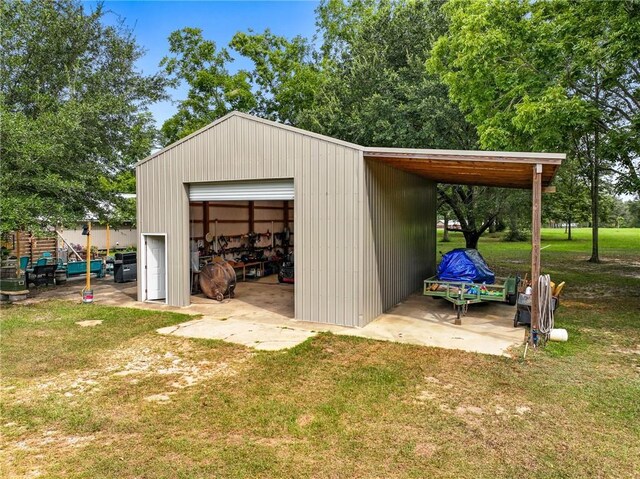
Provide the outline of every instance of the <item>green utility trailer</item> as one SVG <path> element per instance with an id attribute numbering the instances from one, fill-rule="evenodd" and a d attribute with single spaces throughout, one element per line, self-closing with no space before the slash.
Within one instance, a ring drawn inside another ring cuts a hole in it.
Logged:
<path id="1" fill-rule="evenodd" d="M 442 281 L 434 276 L 424 281 L 423 295 L 445 299 L 453 304 L 457 315 L 455 325 L 461 325 L 461 318 L 466 312 L 469 305 L 482 302 L 501 302 L 515 305 L 517 300 L 517 292 L 519 280 L 519 276 L 510 276 L 506 278 L 498 279 L 501 282 L 497 284 L 485 284 L 447 281 Z"/>

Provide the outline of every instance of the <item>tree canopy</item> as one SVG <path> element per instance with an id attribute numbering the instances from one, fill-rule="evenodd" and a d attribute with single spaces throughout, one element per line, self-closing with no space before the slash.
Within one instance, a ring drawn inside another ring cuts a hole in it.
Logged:
<path id="1" fill-rule="evenodd" d="M 172 55 L 163 58 L 161 65 L 169 76 L 171 85 L 175 86 L 183 80 L 189 86 L 187 98 L 178 103 L 178 112 L 162 125 L 163 143 L 168 144 L 188 135 L 232 110 L 249 111 L 257 105 L 248 80 L 248 73 L 242 70 L 233 75 L 228 72 L 228 65 L 233 59 L 225 48 L 219 50 L 214 42 L 204 38 L 200 29 L 194 28 L 185 28 L 173 32 L 169 37 L 169 51 Z"/>
<path id="2" fill-rule="evenodd" d="M 233 110 L 248 112 L 272 120 L 290 124 L 297 124 L 297 115 L 308 107 L 320 78 L 317 67 L 312 60 L 310 44 L 300 36 L 290 40 L 267 31 L 259 34 L 250 31 L 236 33 L 227 48 L 220 48 L 212 41 L 206 39 L 199 28 L 185 28 L 171 33 L 169 39 L 169 50 L 171 54 L 162 60 L 161 65 L 170 77 L 172 86 L 184 81 L 188 86 L 187 99 L 178 102 L 178 112 L 163 124 L 162 131 L 165 144 L 171 143 L 191 133 Z M 230 67 L 234 60 L 233 52 L 250 60 L 255 67 L 250 71 L 242 69 L 230 74 Z"/>
<path id="3" fill-rule="evenodd" d="M 640 189 L 639 129 L 640 125 L 640 3 L 632 1 L 577 1 L 555 0 L 541 2 L 465 0 L 450 0 L 443 9 L 450 23 L 447 33 L 437 40 L 429 63 L 430 71 L 437 73 L 449 87 L 451 96 L 477 127 L 481 147 L 489 149 L 552 151 L 565 151 L 585 165 L 591 187 L 593 236 L 592 261 L 599 261 L 597 234 L 601 176 L 610 175 L 618 192 L 637 193 Z"/>
<path id="4" fill-rule="evenodd" d="M 426 71 L 424 67 L 434 41 L 447 30 L 446 22 L 440 11 L 440 2 L 355 2 L 347 3 L 331 1 L 321 3 L 318 13 L 318 27 L 324 39 L 322 73 L 324 77 L 312 106 L 304 112 L 301 118 L 301 126 L 329 135 L 369 146 L 453 148 L 468 149 L 476 146 L 475 128 L 465 120 L 457 106 L 449 100 L 447 88 L 438 77 Z"/>
<path id="5" fill-rule="evenodd" d="M 165 83 L 161 75 L 143 76 L 134 65 L 144 52 L 123 25 L 107 26 L 104 21 L 105 11 L 101 5 L 88 12 L 79 1 L 35 2 L 19 0 L 9 0 L 2 3 L 1 14 L 3 28 L 0 53 L 0 83 L 2 135 L 0 146 L 3 173 L 0 185 L 0 207 L 2 211 L 2 232 L 20 228 L 35 229 L 61 222 L 86 218 L 89 214 L 108 217 L 118 200 L 111 187 L 118 176 L 130 170 L 134 163 L 148 154 L 155 141 L 155 129 L 147 106 L 163 97 Z"/>
<path id="6" fill-rule="evenodd" d="M 264 118 L 289 124 L 300 124 L 299 116 L 311 106 L 316 92 L 322 81 L 321 67 L 316 62 L 317 57 L 309 41 L 299 36 L 291 40 L 275 35 L 269 29 L 259 34 L 252 32 L 238 32 L 229 44 L 238 54 L 251 60 L 255 68 L 248 72 L 252 90 L 255 94 L 256 104 L 251 112 Z"/>

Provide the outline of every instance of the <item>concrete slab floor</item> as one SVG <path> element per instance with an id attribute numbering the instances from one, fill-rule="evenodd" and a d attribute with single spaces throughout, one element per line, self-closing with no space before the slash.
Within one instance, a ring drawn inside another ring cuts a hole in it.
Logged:
<path id="1" fill-rule="evenodd" d="M 180 336 L 224 340 L 263 350 L 275 350 L 293 347 L 321 331 L 329 331 L 338 334 L 428 346 L 440 347 L 502 356 L 513 346 L 521 344 L 524 340 L 524 328 L 513 328 L 512 321 L 515 309 L 509 305 L 488 303 L 471 305 L 460 326 L 455 326 L 455 312 L 449 302 L 414 294 L 363 328 L 351 328 L 294 320 L 294 286 L 277 284 L 274 277 L 267 277 L 260 280 L 238 283 L 235 299 L 226 299 L 220 303 L 200 295 L 192 296 L 192 305 L 183 308 L 167 306 L 161 303 L 142 303 L 136 301 L 136 283 L 114 283 L 111 277 L 91 281 L 96 304 L 100 304 L 177 312 L 200 317 L 173 327 L 160 330 L 161 334 L 171 334 Z M 57 287 L 41 288 L 31 294 L 26 303 L 56 298 L 81 301 L 80 293 L 85 281 L 78 279 Z"/>
<path id="2" fill-rule="evenodd" d="M 445 300 L 422 296 L 420 293 L 415 293 L 363 328 L 355 329 L 348 329 L 340 334 L 405 343 L 454 349 L 493 355 L 508 355 L 509 348 L 522 344 L 525 338 L 525 331 L 523 327 L 513 328 L 513 317 L 515 313 L 515 307 L 504 304 L 484 303 L 469 306 L 467 314 L 462 318 L 462 325 L 455 325 L 456 314 L 451 304 Z"/>

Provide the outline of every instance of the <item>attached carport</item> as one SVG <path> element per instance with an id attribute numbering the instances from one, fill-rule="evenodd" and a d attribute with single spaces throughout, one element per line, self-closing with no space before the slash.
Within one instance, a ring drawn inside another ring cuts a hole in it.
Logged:
<path id="1" fill-rule="evenodd" d="M 532 328 L 538 328 L 539 318 L 537 287 L 541 269 L 540 257 L 542 193 L 556 191 L 550 185 L 562 161 L 566 158 L 566 154 L 543 153 L 418 149 L 382 148 L 371 147 L 363 149 L 365 160 L 383 163 L 391 167 L 432 180 L 438 183 L 528 189 L 532 190 L 531 278 L 533 291 L 532 298 Z"/>

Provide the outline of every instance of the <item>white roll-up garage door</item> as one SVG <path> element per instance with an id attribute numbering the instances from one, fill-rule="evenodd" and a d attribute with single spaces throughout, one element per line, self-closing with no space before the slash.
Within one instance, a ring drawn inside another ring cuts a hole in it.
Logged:
<path id="1" fill-rule="evenodd" d="M 190 183 L 189 194 L 190 201 L 216 201 L 249 200 L 294 200 L 294 186 L 293 179 L 269 179 L 271 180 L 239 181 L 229 181 L 210 183 Z"/>

